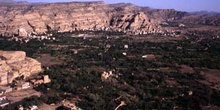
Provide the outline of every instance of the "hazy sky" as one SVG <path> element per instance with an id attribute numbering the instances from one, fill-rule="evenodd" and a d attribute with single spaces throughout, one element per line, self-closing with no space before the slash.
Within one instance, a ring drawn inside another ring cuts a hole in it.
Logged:
<path id="1" fill-rule="evenodd" d="M 204 10 L 209 11 L 213 11 L 220 12 L 220 0 L 104 0 L 106 4 L 107 3 L 118 3 L 122 2 L 131 3 L 135 4 L 139 6 L 148 6 L 154 8 L 169 9 L 173 9 L 185 11 L 200 11 Z M 33 2 L 60 2 L 77 1 L 98 1 L 96 0 L 28 0 L 26 1 Z"/>

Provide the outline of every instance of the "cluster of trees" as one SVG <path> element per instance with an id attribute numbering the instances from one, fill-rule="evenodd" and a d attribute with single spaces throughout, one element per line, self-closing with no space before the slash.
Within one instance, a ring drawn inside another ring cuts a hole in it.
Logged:
<path id="1" fill-rule="evenodd" d="M 185 64 L 194 67 L 202 67 L 220 69 L 220 60 L 219 54 L 220 50 L 219 46 L 220 42 L 217 40 L 214 41 L 210 39 L 197 42 L 193 39 L 184 40 L 166 43 L 162 42 L 155 43 L 149 42 L 136 42 L 131 39 L 125 37 L 117 38 L 97 37 L 99 38 L 75 38 L 71 37 L 71 33 L 55 34 L 57 41 L 45 41 L 39 42 L 34 40 L 26 44 L 13 43 L 9 41 L 3 44 L 3 40 L 0 40 L 1 45 L 0 49 L 14 50 L 21 49 L 25 51 L 30 55 L 34 56 L 35 53 L 48 53 L 54 56 L 65 56 L 66 60 L 62 65 L 55 65 L 43 73 L 49 75 L 52 80 L 51 83 L 38 86 L 34 89 L 41 91 L 44 95 L 36 100 L 49 104 L 53 103 L 57 103 L 64 99 L 71 99 L 78 96 L 81 100 L 76 104 L 85 110 L 90 109 L 113 109 L 120 104 L 120 101 L 125 101 L 126 106 L 121 107 L 126 110 L 135 109 L 162 109 L 169 110 L 177 107 L 181 109 L 202 109 L 202 106 L 210 104 L 220 106 L 219 99 L 220 99 L 220 95 L 219 91 L 212 89 L 208 86 L 202 84 L 197 80 L 204 80 L 203 76 L 197 73 L 188 74 L 179 72 L 175 64 Z M 113 77 L 111 81 L 103 82 L 101 79 L 102 69 L 107 70 L 114 70 L 114 74 L 118 74 L 117 78 Z M 148 68 L 159 68 L 161 67 L 176 68 L 177 72 L 166 73 L 155 70 L 148 70 Z M 147 60 L 140 57 L 145 54 L 152 54 L 160 56 L 154 60 Z M 174 79 L 178 86 L 170 86 L 167 82 L 168 79 Z M 72 49 L 80 50 L 77 54 L 73 53 Z M 124 44 L 129 45 L 128 49 L 124 48 Z M 48 46 L 48 44 L 57 45 L 57 47 Z M 193 95 L 189 95 L 189 91 L 193 91 Z M 125 52 L 129 55 L 126 56 L 121 53 Z M 161 61 L 161 65 L 157 63 Z M 110 47 L 105 46 L 110 44 Z"/>

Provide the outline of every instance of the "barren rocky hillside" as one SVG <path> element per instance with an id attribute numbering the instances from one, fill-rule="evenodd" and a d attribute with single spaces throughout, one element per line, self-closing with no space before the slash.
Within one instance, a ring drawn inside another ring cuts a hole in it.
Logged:
<path id="1" fill-rule="evenodd" d="M 178 20 L 178 22 L 194 23 L 201 24 L 205 24 L 219 26 L 219 17 L 215 18 L 216 15 L 210 16 L 194 15 L 186 12 L 182 12 L 173 10 L 169 10 L 153 9 L 145 7 L 140 7 L 130 4 L 121 3 L 108 5 L 103 2 L 72 2 L 68 3 L 60 3 L 38 4 L 30 4 L 8 5 L 0 5 L 0 34 L 5 36 L 10 35 L 19 35 L 19 32 L 24 32 L 28 34 L 35 33 L 39 34 L 50 31 L 66 32 L 78 30 L 96 30 L 115 31 L 119 31 L 136 34 L 142 34 L 160 32 L 160 25 L 159 25 L 161 21 L 169 21 Z M 197 19 L 202 17 L 202 19 L 198 20 Z"/>
<path id="2" fill-rule="evenodd" d="M 173 9 L 152 9 L 147 7 L 143 7 L 142 10 L 153 19 L 156 19 L 161 21 L 174 20 L 182 19 L 184 17 L 189 15 L 189 13 L 185 12 L 177 11 Z"/>
<path id="3" fill-rule="evenodd" d="M 180 22 L 187 23 L 201 24 L 204 25 L 219 26 L 220 26 L 220 14 L 200 14 L 202 15 L 197 14 L 193 14 L 189 16 L 186 16 L 180 20 Z"/>
<path id="4" fill-rule="evenodd" d="M 25 5 L 15 6 L 17 5 L 9 6 L 0 6 L 0 33 L 6 35 L 18 34 L 19 30 L 25 30 L 28 34 L 33 32 L 37 33 L 41 33 L 49 31 L 57 31 L 62 32 L 80 30 L 104 30 L 125 31 L 140 33 L 140 32 L 151 33 L 157 31 L 159 27 L 157 23 L 147 17 L 147 15 L 140 11 L 133 12 L 127 11 L 127 7 L 123 7 L 122 11 L 118 11 L 115 7 L 106 4 L 102 2 L 83 2 L 85 3 L 77 2 L 72 2 L 70 3 L 54 3 L 50 4 L 30 5 Z"/>
<path id="5" fill-rule="evenodd" d="M 220 26 L 220 14 L 216 13 L 214 13 L 208 14 L 208 12 L 204 14 L 196 13 L 191 13 L 179 11 L 177 11 L 173 9 L 152 9 L 147 7 L 143 7 L 142 10 L 144 12 L 149 16 L 149 18 L 158 20 L 159 21 L 173 21 L 181 23 L 186 23 L 203 25 Z"/>

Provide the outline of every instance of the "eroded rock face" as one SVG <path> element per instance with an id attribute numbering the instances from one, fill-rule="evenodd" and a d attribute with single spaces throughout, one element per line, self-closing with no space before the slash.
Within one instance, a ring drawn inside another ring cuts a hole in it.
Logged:
<path id="1" fill-rule="evenodd" d="M 124 30 L 131 30 L 129 31 L 137 30 L 135 31 L 139 33 L 139 34 L 148 33 L 152 33 L 156 32 L 159 28 L 159 27 L 156 22 L 155 22 L 152 20 L 148 18 L 146 14 L 143 13 L 145 12 L 137 12 L 139 13 L 131 14 L 133 13 L 129 14 L 124 14 L 116 16 L 114 16 L 111 22 L 111 24 L 114 28 L 118 28 Z"/>
<path id="2" fill-rule="evenodd" d="M 123 7 L 121 11 L 118 10 L 118 8 L 111 5 L 107 5 L 103 2 L 72 2 L 70 3 L 56 3 L 50 4 L 30 5 L 23 5 L 15 6 L 17 5 L 4 6 L 0 6 L 0 34 L 5 35 L 12 35 L 16 34 L 17 35 L 24 36 L 31 33 L 43 33 L 48 31 L 52 31 L 65 32 L 79 30 L 96 30 L 117 29 L 133 31 L 137 31 L 143 30 L 147 32 L 152 32 L 152 30 L 158 28 L 156 22 L 150 21 L 146 15 L 140 10 L 135 11 L 131 11 L 127 6 Z M 125 17 L 119 17 L 123 15 Z M 123 21 L 119 21 L 120 18 Z"/>
<path id="3" fill-rule="evenodd" d="M 15 78 L 24 75 L 22 76 L 27 77 L 33 74 L 34 74 L 38 73 L 42 71 L 41 66 L 41 64 L 37 61 L 31 58 L 27 57 L 26 58 L 26 53 L 22 51 L 0 51 L 0 85 L 6 85 L 12 82 Z"/>

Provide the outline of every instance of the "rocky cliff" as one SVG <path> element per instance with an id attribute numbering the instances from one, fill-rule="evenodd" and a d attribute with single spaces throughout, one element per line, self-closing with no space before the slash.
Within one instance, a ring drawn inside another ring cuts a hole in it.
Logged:
<path id="1" fill-rule="evenodd" d="M 142 10 L 144 12 L 152 19 L 156 19 L 160 21 L 169 21 L 182 19 L 183 17 L 191 15 L 189 13 L 180 11 L 177 11 L 173 9 L 152 9 L 147 7 L 143 7 Z"/>
<path id="2" fill-rule="evenodd" d="M 151 19 L 144 13 L 140 10 L 133 11 L 134 5 L 131 11 L 127 6 L 119 8 L 116 6 L 108 5 L 103 2 L 72 2 L 70 3 L 61 3 L 39 4 L 32 4 L 18 5 L 20 6 L 14 5 L 8 5 L 0 6 L 0 34 L 5 35 L 16 35 L 25 36 L 31 33 L 43 33 L 49 31 L 54 31 L 63 32 L 79 30 L 108 30 L 129 32 L 133 32 L 137 33 L 138 32 L 151 33 L 159 30 L 159 26 L 158 23 Z"/>
<path id="3" fill-rule="evenodd" d="M 198 25 L 196 24 L 202 25 L 219 26 L 220 26 L 220 14 L 218 13 L 207 13 L 209 12 L 203 13 L 190 13 L 181 11 L 177 11 L 173 9 L 154 9 L 147 7 L 142 7 L 141 10 L 147 14 L 150 19 L 156 19 L 158 21 L 172 21 L 182 23 L 191 24 Z"/>
<path id="4" fill-rule="evenodd" d="M 154 9 L 147 7 L 139 7 L 132 4 L 121 3 L 108 5 L 103 2 L 70 2 L 68 3 L 58 3 L 36 4 L 28 4 L 0 5 L 0 35 L 7 36 L 16 35 L 23 36 L 27 36 L 32 33 L 39 34 L 50 31 L 67 32 L 71 32 L 77 30 L 98 30 L 113 31 L 117 31 L 134 34 L 143 34 L 150 33 L 161 32 L 161 28 L 159 24 L 165 21 L 172 21 L 182 23 L 200 24 L 209 25 L 220 26 L 219 14 L 207 15 L 195 14 L 173 10 L 174 9 Z"/>
<path id="5" fill-rule="evenodd" d="M 41 66 L 41 64 L 37 61 L 31 58 L 27 57 L 26 58 L 26 53 L 22 51 L 0 51 L 0 85 L 5 85 L 10 83 L 16 78 L 20 76 L 28 77 L 29 76 L 32 74 L 34 74 L 38 73 L 42 71 Z"/>

